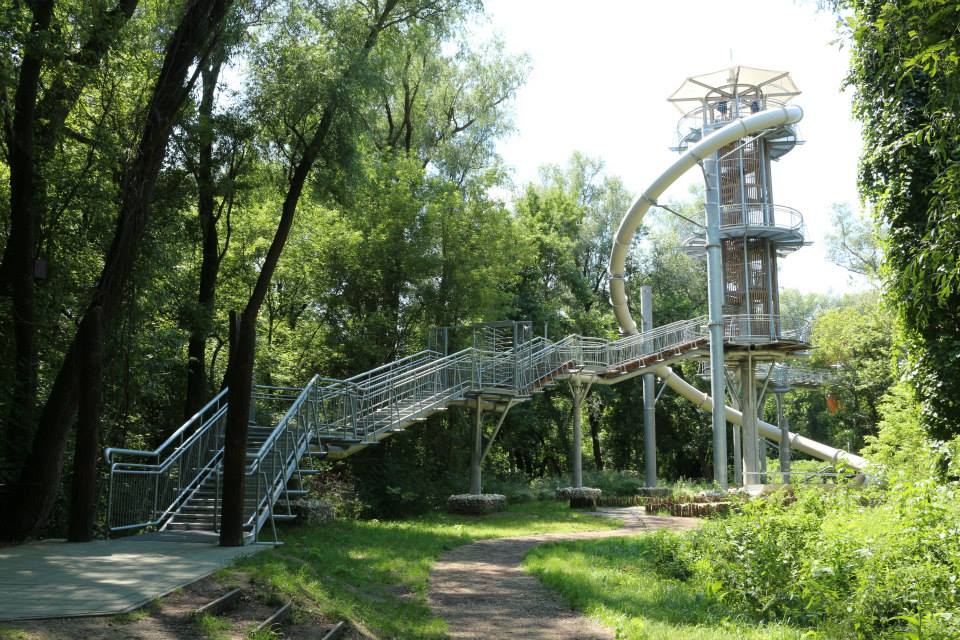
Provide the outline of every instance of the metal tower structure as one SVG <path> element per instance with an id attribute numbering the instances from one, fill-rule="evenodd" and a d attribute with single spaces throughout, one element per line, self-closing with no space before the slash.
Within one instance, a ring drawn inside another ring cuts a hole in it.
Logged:
<path id="1" fill-rule="evenodd" d="M 739 369 L 740 407 L 743 414 L 743 427 L 734 426 L 735 475 L 748 483 L 759 478 L 761 462 L 757 424 L 758 397 L 755 381 L 757 363 L 780 360 L 790 353 L 807 347 L 802 330 L 780 315 L 777 259 L 804 246 L 803 216 L 794 209 L 773 203 L 772 163 L 790 151 L 799 143 L 794 122 L 783 122 L 728 141 L 701 160 L 706 186 L 704 229 L 684 241 L 688 253 L 707 257 L 710 316 L 713 335 L 710 360 L 715 365 L 728 360 Z M 737 66 L 686 79 L 669 99 L 683 114 L 679 124 L 677 150 L 681 152 L 741 118 L 783 106 L 800 93 L 788 72 Z M 715 464 L 725 466 L 725 417 L 714 410 Z M 722 366 L 713 366 L 713 395 L 722 397 L 725 384 Z"/>

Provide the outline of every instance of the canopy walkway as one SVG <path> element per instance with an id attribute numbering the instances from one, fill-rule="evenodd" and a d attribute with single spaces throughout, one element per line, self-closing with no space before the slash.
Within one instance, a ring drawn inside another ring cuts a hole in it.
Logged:
<path id="1" fill-rule="evenodd" d="M 709 339 L 706 317 L 698 317 L 613 340 L 572 335 L 556 342 L 540 336 L 493 350 L 472 347 L 447 355 L 428 349 L 343 380 L 314 376 L 303 388 L 255 386 L 247 455 L 245 490 L 245 528 L 249 541 L 258 541 L 263 527 L 294 517 L 289 500 L 301 493 L 301 479 L 312 470 L 301 465 L 305 458 L 344 458 L 452 406 L 465 406 L 479 399 L 504 403 L 520 403 L 564 380 L 611 385 L 644 373 L 655 373 L 687 396 L 690 392 L 666 365 L 679 360 L 706 356 Z M 105 455 L 110 468 L 108 526 L 114 532 L 138 529 L 217 531 L 219 523 L 223 447 L 229 392 L 225 388 L 154 451 L 108 448 Z M 730 323 L 728 342 L 749 342 L 749 337 Z M 698 404 L 706 395 L 696 391 Z"/>

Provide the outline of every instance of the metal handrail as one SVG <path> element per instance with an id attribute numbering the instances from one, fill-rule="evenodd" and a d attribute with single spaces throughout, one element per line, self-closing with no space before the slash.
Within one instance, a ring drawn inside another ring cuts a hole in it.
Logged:
<path id="1" fill-rule="evenodd" d="M 109 463 L 113 462 L 112 458 L 116 455 L 125 455 L 159 459 L 160 455 L 175 442 L 180 438 L 182 443 L 182 436 L 199 422 L 201 427 L 206 421 L 201 418 L 208 410 L 215 407 L 219 409 L 221 401 L 225 400 L 229 389 L 225 387 L 213 398 L 190 418 L 160 445 L 151 451 L 109 447 L 104 449 L 105 460 Z"/>
<path id="2" fill-rule="evenodd" d="M 497 352 L 470 348 L 445 356 L 428 349 L 344 380 L 314 376 L 304 388 L 256 386 L 255 399 L 284 403 L 282 414 L 269 435 L 245 465 L 249 493 L 255 502 L 246 513 L 245 523 L 255 537 L 268 520 L 272 522 L 274 504 L 285 492 L 287 483 L 312 440 L 319 438 L 363 445 L 377 440 L 382 435 L 484 389 L 500 388 L 522 397 L 538 390 L 551 378 L 585 369 L 615 371 L 637 360 L 670 356 L 707 335 L 705 316 L 664 325 L 648 332 L 610 340 L 574 335 L 555 341 L 539 337 Z M 136 516 L 134 511 L 126 511 L 127 521 L 110 520 L 111 530 L 159 526 L 187 501 L 210 474 L 215 473 L 218 483 L 214 506 L 215 517 L 219 514 L 219 479 L 227 405 L 225 389 L 203 409 L 218 408 L 208 419 L 193 417 L 156 451 L 112 450 L 112 455 L 134 455 L 156 461 L 181 434 L 192 433 L 161 462 L 114 462 L 111 466 L 111 514 L 120 478 L 134 476 L 144 479 L 139 485 L 129 482 L 128 491 L 116 501 L 125 505 L 143 495 L 143 483 L 155 482 L 148 516 Z M 160 482 L 175 460 L 202 451 L 209 455 L 195 456 L 200 464 L 184 466 L 171 490 Z"/>
<path id="3" fill-rule="evenodd" d="M 740 96 L 738 100 L 727 100 L 727 108 L 725 112 L 721 112 L 718 108 L 718 103 L 712 102 L 708 104 L 699 106 L 684 114 L 679 120 L 676 128 L 677 138 L 677 147 L 682 149 L 692 136 L 703 136 L 705 130 L 711 130 L 728 124 L 739 117 L 763 111 L 767 109 L 786 106 L 786 102 L 772 98 L 764 97 L 754 106 L 754 98 L 747 96 Z"/>

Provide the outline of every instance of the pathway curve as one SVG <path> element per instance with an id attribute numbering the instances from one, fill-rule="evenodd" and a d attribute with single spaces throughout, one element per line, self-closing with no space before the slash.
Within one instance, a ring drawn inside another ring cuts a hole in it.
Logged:
<path id="1" fill-rule="evenodd" d="M 620 518 L 625 522 L 621 529 L 573 533 L 551 534 L 487 540 L 459 547 L 443 555 L 430 572 L 429 603 L 433 610 L 448 623 L 451 640 L 487 640 L 505 638 L 531 640 L 608 640 L 614 638 L 614 632 L 572 611 L 536 579 L 521 568 L 521 562 L 530 549 L 545 542 L 626 536 L 656 529 L 688 529 L 696 527 L 699 521 L 695 519 L 644 515 L 641 507 L 619 509 L 603 509 L 596 514 Z"/>

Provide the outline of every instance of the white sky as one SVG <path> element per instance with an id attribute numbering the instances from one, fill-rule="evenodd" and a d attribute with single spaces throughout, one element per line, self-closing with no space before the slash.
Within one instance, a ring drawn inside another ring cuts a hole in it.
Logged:
<path id="1" fill-rule="evenodd" d="M 537 168 L 544 164 L 563 164 L 576 149 L 604 161 L 608 174 L 620 176 L 634 193 L 639 193 L 676 158 L 670 149 L 680 112 L 665 100 L 687 76 L 713 71 L 733 64 L 789 71 L 803 93 L 793 100 L 805 109 L 799 132 L 806 142 L 773 165 L 775 202 L 801 210 L 813 245 L 802 249 L 781 262 L 780 286 L 809 291 L 841 293 L 866 287 L 826 260 L 823 243 L 833 202 L 848 202 L 857 211 L 856 171 L 861 139 L 858 124 L 851 119 L 850 94 L 840 92 L 847 65 L 847 52 L 838 47 L 834 16 L 816 11 L 816 2 L 789 0 L 686 0 L 678 3 L 661 0 L 484 0 L 490 24 L 481 30 L 499 34 L 510 53 L 527 53 L 533 68 L 514 105 L 516 134 L 500 143 L 499 150 L 519 185 L 537 179 Z M 690 185 L 703 179 L 693 169 L 662 198 L 684 199 Z"/>

